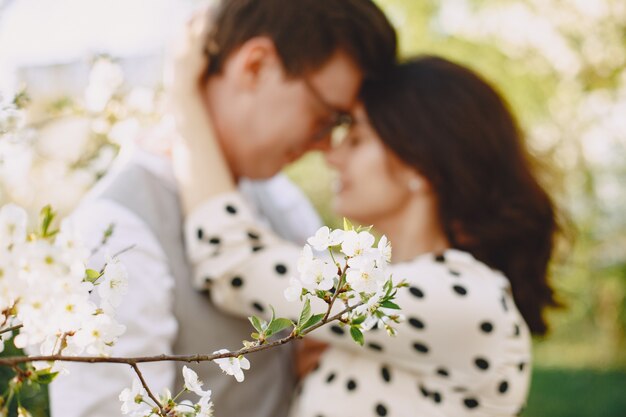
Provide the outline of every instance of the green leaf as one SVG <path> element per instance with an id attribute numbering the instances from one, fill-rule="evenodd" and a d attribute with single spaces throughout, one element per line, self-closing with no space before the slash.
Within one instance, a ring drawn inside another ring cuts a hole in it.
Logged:
<path id="1" fill-rule="evenodd" d="M 363 346 L 364 342 L 364 337 L 362 333 L 357 327 L 353 326 L 351 327 L 350 328 L 350 333 L 353 340 L 358 344 L 362 346 Z"/>
<path id="2" fill-rule="evenodd" d="M 273 320 L 269 325 L 267 331 L 267 336 L 278 333 L 283 330 L 293 326 L 293 322 L 291 320 L 284 318 L 280 318 Z"/>
<path id="3" fill-rule="evenodd" d="M 366 318 L 366 316 L 364 315 L 360 315 L 353 319 L 351 322 L 352 325 L 358 325 L 364 322 Z"/>
<path id="4" fill-rule="evenodd" d="M 50 232 L 49 228 L 56 215 L 49 204 L 42 209 L 40 213 L 41 233 L 41 237 L 45 238 L 53 236 L 57 231 Z"/>
<path id="5" fill-rule="evenodd" d="M 381 307 L 386 308 L 400 310 L 400 307 L 396 304 L 388 300 L 380 304 Z"/>
<path id="6" fill-rule="evenodd" d="M 86 272 L 86 276 L 85 280 L 92 283 L 95 283 L 102 275 L 101 273 L 95 270 L 91 269 L 87 269 Z"/>
<path id="7" fill-rule="evenodd" d="M 301 329 L 303 330 L 311 327 L 321 321 L 325 314 L 326 313 L 321 313 L 319 314 L 313 315 L 302 327 Z"/>
<path id="8" fill-rule="evenodd" d="M 274 321 L 275 317 L 275 310 L 273 306 L 271 305 L 269 305 L 270 309 L 271 309 L 272 313 L 270 321 L 270 326 L 273 321 Z"/>
<path id="9" fill-rule="evenodd" d="M 362 226 L 357 226 L 359 227 L 355 230 L 359 233 L 362 232 L 370 232 L 373 227 L 372 225 L 366 227 Z"/>
<path id="10" fill-rule="evenodd" d="M 323 300 L 325 298 L 326 294 L 326 292 L 321 290 L 316 290 L 315 295 L 319 298 Z"/>
<path id="11" fill-rule="evenodd" d="M 311 312 L 310 299 L 307 298 L 303 307 L 300 317 L 298 321 L 298 328 L 302 329 L 302 325 L 306 323 L 311 317 Z"/>
<path id="12" fill-rule="evenodd" d="M 343 229 L 346 231 L 350 231 L 354 229 L 354 227 L 350 221 L 346 218 L 344 216 L 343 221 Z"/>
<path id="13" fill-rule="evenodd" d="M 111 223 L 104 232 L 103 237 L 103 238 L 105 241 L 113 235 L 115 228 L 115 223 Z"/>
<path id="14" fill-rule="evenodd" d="M 249 319 L 249 320 L 255 329 L 260 333 L 262 333 L 264 329 L 263 330 L 262 322 L 260 318 L 256 316 L 252 316 L 247 318 Z"/>
<path id="15" fill-rule="evenodd" d="M 48 369 L 40 371 L 39 370 L 36 374 L 36 378 L 35 379 L 38 383 L 46 385 L 51 383 L 56 377 L 59 373 L 60 372 L 52 372 Z"/>

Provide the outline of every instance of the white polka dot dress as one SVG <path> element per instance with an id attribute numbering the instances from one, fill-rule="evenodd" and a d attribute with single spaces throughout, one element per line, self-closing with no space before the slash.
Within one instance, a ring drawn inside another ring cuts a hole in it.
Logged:
<path id="1" fill-rule="evenodd" d="M 390 265 L 395 280 L 406 280 L 411 287 L 399 290 L 396 302 L 407 319 L 397 326 L 398 335 L 390 338 L 384 330 L 375 328 L 365 334 L 365 347 L 356 346 L 346 330 L 338 325 L 327 326 L 314 332 L 312 336 L 331 345 L 322 356 L 319 366 L 305 378 L 295 395 L 291 417 L 319 417 L 512 416 L 520 414 L 527 397 L 530 378 L 531 345 L 529 331 L 513 301 L 508 280 L 467 253 L 449 249 L 442 254 L 425 254 L 412 261 Z M 296 319 L 301 304 L 287 302 L 283 295 L 290 277 L 294 274 L 301 247 L 285 242 L 256 223 L 242 197 L 235 192 L 212 198 L 190 214 L 186 224 L 187 249 L 195 269 L 194 284 L 200 289 L 209 289 L 212 300 L 225 311 L 245 317 L 253 314 L 267 316 L 271 304 L 279 315 Z M 322 313 L 326 304 L 321 302 L 312 307 Z M 250 360 L 254 369 L 254 356 Z"/>

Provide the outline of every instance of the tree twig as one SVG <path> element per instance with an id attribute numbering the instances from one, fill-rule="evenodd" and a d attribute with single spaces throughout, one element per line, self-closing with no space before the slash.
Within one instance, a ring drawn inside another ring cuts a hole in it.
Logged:
<path id="1" fill-rule="evenodd" d="M 129 365 L 133 368 L 148 395 L 155 403 L 158 408 L 160 413 L 162 417 L 166 417 L 166 414 L 161 403 L 154 395 L 150 389 L 141 372 L 137 364 L 133 363 Z"/>
<path id="2" fill-rule="evenodd" d="M 217 354 L 171 355 L 163 355 L 139 357 L 111 357 L 89 356 L 77 357 L 58 355 L 22 356 L 0 358 L 0 365 L 5 366 L 13 366 L 18 364 L 39 361 L 54 361 L 88 363 L 116 363 L 127 364 L 132 366 L 141 363 L 146 363 L 166 361 L 196 363 L 211 361 L 223 358 L 233 358 L 261 351 L 288 343 L 295 339 L 301 338 L 322 326 L 333 321 L 338 320 L 344 315 L 360 305 L 362 303 L 349 307 L 334 315 L 306 329 L 298 335 L 292 333 L 288 336 L 262 345 L 257 345 L 232 351 Z"/>
<path id="3" fill-rule="evenodd" d="M 11 332 L 15 330 L 18 330 L 24 326 L 22 324 L 18 324 L 20 325 L 17 325 L 0 330 L 0 335 L 6 333 Z"/>

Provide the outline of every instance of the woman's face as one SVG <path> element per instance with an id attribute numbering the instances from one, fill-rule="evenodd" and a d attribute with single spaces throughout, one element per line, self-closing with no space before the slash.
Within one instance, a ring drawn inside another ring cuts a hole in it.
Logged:
<path id="1" fill-rule="evenodd" d="M 412 194 L 409 188 L 409 181 L 416 176 L 415 172 L 398 160 L 385 146 L 367 119 L 363 105 L 359 104 L 354 112 L 355 122 L 348 135 L 341 144 L 335 146 L 326 152 L 326 159 L 329 165 L 337 170 L 338 176 L 333 203 L 334 209 L 338 214 L 352 219 L 362 224 L 377 224 L 390 216 L 400 213 L 410 200 Z"/>

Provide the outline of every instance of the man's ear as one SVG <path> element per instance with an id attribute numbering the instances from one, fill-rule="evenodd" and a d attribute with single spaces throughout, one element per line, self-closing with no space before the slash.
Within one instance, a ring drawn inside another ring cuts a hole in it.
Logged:
<path id="1" fill-rule="evenodd" d="M 267 37 L 260 36 L 249 39 L 233 54 L 231 65 L 230 65 L 238 87 L 247 90 L 255 90 L 262 80 L 273 77 L 279 77 L 283 76 L 283 67 L 275 46 L 272 40 Z"/>

